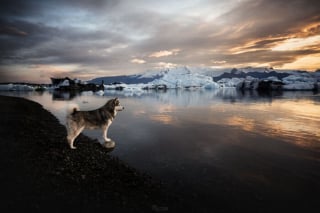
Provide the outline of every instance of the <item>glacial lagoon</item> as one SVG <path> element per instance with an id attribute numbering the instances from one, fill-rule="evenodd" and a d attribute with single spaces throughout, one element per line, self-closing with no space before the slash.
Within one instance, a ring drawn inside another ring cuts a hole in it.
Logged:
<path id="1" fill-rule="evenodd" d="M 194 196 L 203 196 L 203 202 L 209 204 L 208 199 L 239 200 L 267 200 L 288 199 L 292 200 L 307 199 L 314 199 L 313 193 L 319 194 L 320 190 L 320 94 L 312 92 L 280 92 L 268 94 L 260 94 L 256 92 L 241 92 L 230 88 L 215 90 L 170 90 L 157 92 L 151 91 L 142 95 L 126 94 L 119 92 L 106 93 L 102 96 L 90 93 L 86 93 L 71 95 L 67 93 L 35 92 L 0 92 L 4 95 L 21 96 L 40 103 L 51 112 L 64 124 L 67 113 L 75 106 L 83 110 L 89 110 L 98 108 L 111 98 L 118 97 L 126 110 L 119 112 L 110 128 L 108 136 L 116 142 L 116 147 L 110 154 L 116 156 L 125 161 L 130 165 L 181 190 L 191 191 L 190 200 Z M 102 141 L 101 130 L 85 130 L 83 134 Z M 240 198 L 236 191 L 249 192 Z"/>

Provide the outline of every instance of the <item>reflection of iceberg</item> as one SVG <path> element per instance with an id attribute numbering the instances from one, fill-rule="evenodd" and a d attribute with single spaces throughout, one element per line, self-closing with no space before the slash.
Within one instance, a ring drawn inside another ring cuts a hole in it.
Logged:
<path id="1" fill-rule="evenodd" d="M 52 99 L 55 100 L 70 100 L 74 98 L 77 94 L 75 91 L 71 91 L 65 92 L 54 90 L 52 93 Z"/>
<path id="2" fill-rule="evenodd" d="M 178 90 L 168 90 L 163 93 L 156 92 L 150 93 L 143 98 L 142 101 L 152 102 L 156 101 L 165 104 L 171 104 L 177 106 L 190 107 L 197 106 L 206 106 L 214 104 L 218 104 L 222 102 L 232 102 L 230 103 L 239 102 L 249 102 L 253 100 L 253 99 L 259 102 L 263 102 L 270 103 L 272 100 L 272 96 L 262 96 L 256 91 L 240 91 L 235 88 L 220 88 L 222 89 L 210 90 L 198 90 L 194 91 L 182 90 L 176 89 Z"/>
<path id="3" fill-rule="evenodd" d="M 152 102 L 159 102 L 162 104 L 171 104 L 177 106 L 189 107 L 198 106 L 206 106 L 223 101 L 230 100 L 235 100 L 241 98 L 241 94 L 234 88 L 227 88 L 229 89 L 206 90 L 181 90 L 177 89 L 175 90 L 168 90 L 162 93 L 154 92 L 150 93 L 143 98 L 142 101 L 146 101 L 149 105 Z"/>

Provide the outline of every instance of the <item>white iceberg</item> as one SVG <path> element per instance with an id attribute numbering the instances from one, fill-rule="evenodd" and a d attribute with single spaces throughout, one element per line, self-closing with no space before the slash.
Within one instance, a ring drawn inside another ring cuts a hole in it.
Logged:
<path id="1" fill-rule="evenodd" d="M 241 83 L 243 83 L 244 79 L 242 78 L 223 78 L 217 82 L 221 87 L 226 88 L 232 87 L 236 87 Z"/>
<path id="2" fill-rule="evenodd" d="M 98 90 L 100 91 L 96 91 L 95 94 L 101 96 L 102 96 L 104 95 L 104 91 L 102 90 Z"/>
<path id="3" fill-rule="evenodd" d="M 4 85 L 0 85 L 0 90 L 3 91 L 33 91 L 34 89 L 34 87 L 28 85 L 20 84 L 2 84 Z"/>
<path id="4" fill-rule="evenodd" d="M 178 67 L 180 68 L 175 68 L 167 70 L 167 72 L 163 73 L 162 77 L 158 79 L 156 79 L 150 83 L 157 86 L 161 85 L 165 85 L 167 89 L 175 89 L 180 88 L 191 89 L 196 88 L 213 89 L 221 87 L 217 83 L 212 80 L 212 77 L 197 73 L 194 73 L 186 67 Z"/>
<path id="5" fill-rule="evenodd" d="M 63 86 L 70 86 L 70 83 L 68 79 L 65 80 L 58 84 L 58 87 Z"/>
<path id="6" fill-rule="evenodd" d="M 283 89 L 286 90 L 312 90 L 316 88 L 317 84 L 317 80 L 308 74 L 304 73 L 302 74 L 297 74 L 291 75 L 282 79 L 283 84 L 284 82 Z"/>

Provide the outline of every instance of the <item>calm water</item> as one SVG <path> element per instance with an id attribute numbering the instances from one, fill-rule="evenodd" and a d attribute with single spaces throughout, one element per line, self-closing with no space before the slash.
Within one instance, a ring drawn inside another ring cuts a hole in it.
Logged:
<path id="1" fill-rule="evenodd" d="M 209 187 L 213 187 L 215 196 L 220 192 L 228 196 L 236 196 L 236 192 L 222 186 L 235 185 L 245 191 L 254 188 L 256 197 L 287 197 L 298 198 L 308 192 L 317 189 L 320 175 L 320 95 L 309 92 L 287 92 L 265 96 L 253 92 L 241 93 L 232 89 L 211 91 L 194 91 L 172 90 L 160 93 L 152 92 L 139 96 L 126 96 L 120 93 L 101 96 L 89 94 L 78 95 L 69 100 L 70 94 L 65 94 L 64 98 L 46 92 L 41 94 L 35 92 L 10 95 L 22 96 L 40 103 L 59 118 L 60 122 L 64 124 L 67 111 L 75 105 L 79 106 L 81 110 L 88 110 L 97 108 L 104 104 L 108 99 L 118 96 L 125 110 L 119 113 L 109 130 L 109 135 L 116 143 L 116 147 L 111 154 L 116 156 L 137 168 L 174 185 L 188 186 L 195 189 L 194 193 L 203 193 Z M 86 130 L 85 134 L 91 137 L 101 139 L 100 131 Z"/>

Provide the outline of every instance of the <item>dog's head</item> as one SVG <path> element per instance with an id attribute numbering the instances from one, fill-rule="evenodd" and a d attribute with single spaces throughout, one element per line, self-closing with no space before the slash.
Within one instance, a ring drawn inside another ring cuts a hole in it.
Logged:
<path id="1" fill-rule="evenodd" d="M 115 110 L 120 111 L 124 110 L 124 107 L 120 105 L 120 102 L 118 98 L 114 98 L 116 99 L 113 99 L 113 101 L 115 108 L 114 106 Z"/>
<path id="2" fill-rule="evenodd" d="M 114 98 L 116 99 L 112 99 L 112 103 L 114 107 L 114 108 L 116 111 L 120 111 L 124 110 L 124 107 L 120 105 L 120 102 L 118 98 Z"/>
<path id="3" fill-rule="evenodd" d="M 106 109 L 113 114 L 114 114 L 114 116 L 116 115 L 117 111 L 121 111 L 125 108 L 124 107 L 120 105 L 120 102 L 118 98 L 114 98 L 116 99 L 111 99 L 105 104 L 104 108 Z"/>

